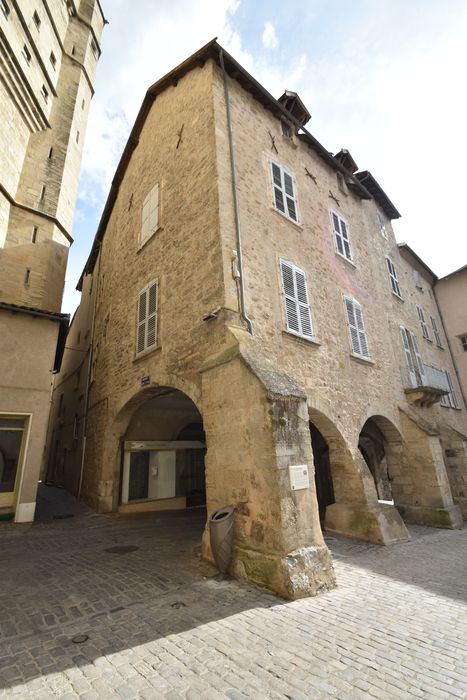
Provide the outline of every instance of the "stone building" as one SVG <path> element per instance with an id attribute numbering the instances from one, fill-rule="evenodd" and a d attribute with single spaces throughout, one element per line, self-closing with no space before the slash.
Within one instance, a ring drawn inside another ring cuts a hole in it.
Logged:
<path id="1" fill-rule="evenodd" d="M 83 144 L 104 19 L 98 0 L 48 0 L 43 2 L 0 0 L 0 119 L 3 126 L 0 139 L 0 517 L 13 517 L 18 522 L 31 521 L 34 516 L 37 484 L 44 452 L 51 395 L 52 371 L 59 368 L 69 317 L 60 313 L 68 249 L 72 242 L 71 231 Z"/>
<path id="2" fill-rule="evenodd" d="M 405 521 L 450 528 L 461 527 L 465 503 L 467 419 L 427 270 L 396 243 L 390 221 L 400 214 L 369 171 L 360 171 L 346 149 L 333 156 L 304 128 L 311 115 L 295 93 L 286 91 L 277 101 L 214 40 L 148 89 L 120 162 L 79 287 L 83 300 L 71 325 L 63 366 L 55 384 L 49 472 L 101 512 L 182 508 L 206 503 L 208 514 L 229 503 L 235 506 L 235 538 L 231 573 L 291 598 L 313 594 L 334 584 L 333 570 L 322 529 L 384 545 L 408 539 Z M 211 557 L 207 527 L 201 544 L 204 557 Z"/>
<path id="3" fill-rule="evenodd" d="M 467 264 L 459 269 L 442 278 L 438 279 L 435 286 L 435 292 L 450 344 L 451 351 L 456 368 L 462 392 L 463 403 L 467 408 Z"/>

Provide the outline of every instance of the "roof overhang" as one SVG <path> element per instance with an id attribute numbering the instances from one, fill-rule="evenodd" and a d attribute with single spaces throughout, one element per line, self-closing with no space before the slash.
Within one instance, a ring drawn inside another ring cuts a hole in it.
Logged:
<path id="1" fill-rule="evenodd" d="M 390 220 L 400 218 L 400 214 L 389 198 L 369 171 L 355 172 L 355 176 L 360 183 L 366 188 L 381 207 Z"/>
<path id="2" fill-rule="evenodd" d="M 432 279 L 432 284 L 438 280 L 438 277 L 415 252 L 408 244 L 404 243 L 399 243 L 398 246 L 399 250 L 405 252 L 417 262 L 428 274 Z"/>

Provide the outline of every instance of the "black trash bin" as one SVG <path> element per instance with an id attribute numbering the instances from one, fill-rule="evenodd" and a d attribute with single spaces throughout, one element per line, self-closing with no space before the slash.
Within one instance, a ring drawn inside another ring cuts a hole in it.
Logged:
<path id="1" fill-rule="evenodd" d="M 216 564 L 221 573 L 226 573 L 231 559 L 232 551 L 234 528 L 234 506 L 226 506 L 214 512 L 210 518 L 210 542 L 213 555 Z"/>

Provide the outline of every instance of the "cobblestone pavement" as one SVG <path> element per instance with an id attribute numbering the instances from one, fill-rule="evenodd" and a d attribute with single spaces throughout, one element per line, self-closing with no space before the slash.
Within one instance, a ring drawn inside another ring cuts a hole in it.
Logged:
<path id="1" fill-rule="evenodd" d="M 236 581 L 222 578 L 196 555 L 205 512 L 200 511 L 132 516 L 96 515 L 80 507 L 73 518 L 63 507 L 58 520 L 44 517 L 33 525 L 0 524 L 0 697 L 81 699 L 106 698 L 143 698 L 172 700 L 268 698 L 299 700 L 319 698 L 467 698 L 467 532 L 411 528 L 412 542 L 385 548 L 329 537 L 340 587 L 316 598 L 287 603 Z"/>

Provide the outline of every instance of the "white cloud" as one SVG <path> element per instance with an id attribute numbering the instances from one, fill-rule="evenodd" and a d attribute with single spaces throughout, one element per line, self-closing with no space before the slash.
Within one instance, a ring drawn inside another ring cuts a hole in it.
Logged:
<path id="1" fill-rule="evenodd" d="M 264 29 L 262 36 L 262 42 L 264 47 L 268 49 L 273 49 L 278 47 L 279 43 L 276 33 L 275 26 L 271 22 L 267 21 L 265 24 Z"/>

